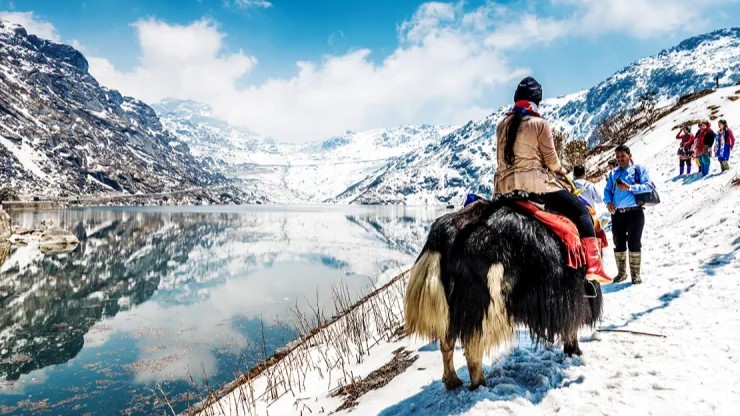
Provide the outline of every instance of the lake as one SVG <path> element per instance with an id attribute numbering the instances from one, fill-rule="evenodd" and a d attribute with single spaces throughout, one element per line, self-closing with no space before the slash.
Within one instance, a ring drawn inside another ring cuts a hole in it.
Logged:
<path id="1" fill-rule="evenodd" d="M 205 394 L 209 387 L 218 387 L 298 336 L 292 324 L 296 309 L 311 316 L 333 314 L 332 287 L 345 286 L 356 299 L 373 288 L 379 276 L 393 277 L 413 262 L 432 222 L 445 210 L 421 207 L 303 206 L 224 206 L 210 207 L 95 208 L 12 213 L 13 223 L 29 227 L 48 219 L 77 235 L 81 244 L 68 254 L 44 255 L 34 246 L 15 247 L 0 268 L 0 414 L 135 414 L 168 413 L 163 394 L 178 413 Z"/>

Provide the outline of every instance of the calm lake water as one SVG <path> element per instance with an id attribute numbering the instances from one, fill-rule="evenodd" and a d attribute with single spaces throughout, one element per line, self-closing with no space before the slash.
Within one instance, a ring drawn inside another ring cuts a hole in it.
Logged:
<path id="1" fill-rule="evenodd" d="M 44 255 L 35 247 L 17 247 L 0 268 L 0 414 L 163 414 L 161 388 L 177 411 L 185 410 L 207 383 L 215 387 L 234 379 L 234 375 L 297 337 L 291 323 L 295 306 L 305 310 L 318 299 L 327 318 L 332 314 L 331 285 L 345 284 L 358 296 L 368 291 L 379 274 L 395 275 L 413 261 L 433 220 L 445 212 L 435 208 L 298 206 L 294 207 L 227 207 L 107 208 L 14 213 L 14 224 L 37 226 L 46 218 L 75 233 L 82 243 L 69 254 Z"/>

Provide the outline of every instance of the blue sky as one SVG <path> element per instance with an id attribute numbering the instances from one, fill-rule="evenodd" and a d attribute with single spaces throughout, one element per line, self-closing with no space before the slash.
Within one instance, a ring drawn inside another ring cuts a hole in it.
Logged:
<path id="1" fill-rule="evenodd" d="M 731 17 L 740 15 L 740 3 L 736 0 L 584 0 L 435 2 L 376 0 L 369 2 L 326 0 L 122 0 L 0 0 L 1 17 L 13 19 L 56 41 L 70 43 L 82 50 L 92 65 L 90 71 L 103 84 L 151 103 L 167 96 L 195 99 L 213 106 L 215 116 L 283 141 L 315 140 L 343 132 L 410 123 L 458 123 L 480 118 L 510 100 L 517 79 L 532 74 L 543 83 L 546 97 L 558 96 L 592 86 L 635 60 L 674 45 L 689 36 L 737 24 Z"/>

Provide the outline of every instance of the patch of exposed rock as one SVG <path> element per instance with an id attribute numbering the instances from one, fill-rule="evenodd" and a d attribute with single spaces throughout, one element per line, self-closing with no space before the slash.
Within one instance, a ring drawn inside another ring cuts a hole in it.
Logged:
<path id="1" fill-rule="evenodd" d="M 4 242 L 8 240 L 11 236 L 12 232 L 11 231 L 11 220 L 9 215 L 4 211 L 0 208 L 0 242 Z"/>
<path id="2" fill-rule="evenodd" d="M 44 220 L 41 224 L 43 228 L 29 228 L 18 226 L 12 227 L 12 235 L 10 235 L 9 242 L 14 245 L 28 245 L 32 243 L 37 243 L 41 251 L 46 254 L 64 253 L 72 251 L 76 248 L 79 243 L 79 239 L 72 233 L 57 226 L 53 226 L 53 221 L 49 220 Z M 10 233 L 11 228 L 8 227 Z"/>

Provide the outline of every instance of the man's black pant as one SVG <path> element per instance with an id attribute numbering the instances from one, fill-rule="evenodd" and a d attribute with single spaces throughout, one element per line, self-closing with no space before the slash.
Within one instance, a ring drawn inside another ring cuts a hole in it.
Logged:
<path id="1" fill-rule="evenodd" d="M 625 252 L 629 247 L 629 251 L 634 253 L 641 252 L 641 239 L 645 221 L 643 208 L 636 209 L 624 212 L 617 211 L 612 216 L 612 228 L 614 247 L 615 252 Z"/>
<path id="2" fill-rule="evenodd" d="M 581 238 L 595 237 L 594 225 L 593 220 L 588 210 L 582 202 L 575 196 L 566 190 L 559 191 L 541 194 L 541 198 L 548 208 L 561 214 L 569 218 L 576 226 Z"/>

